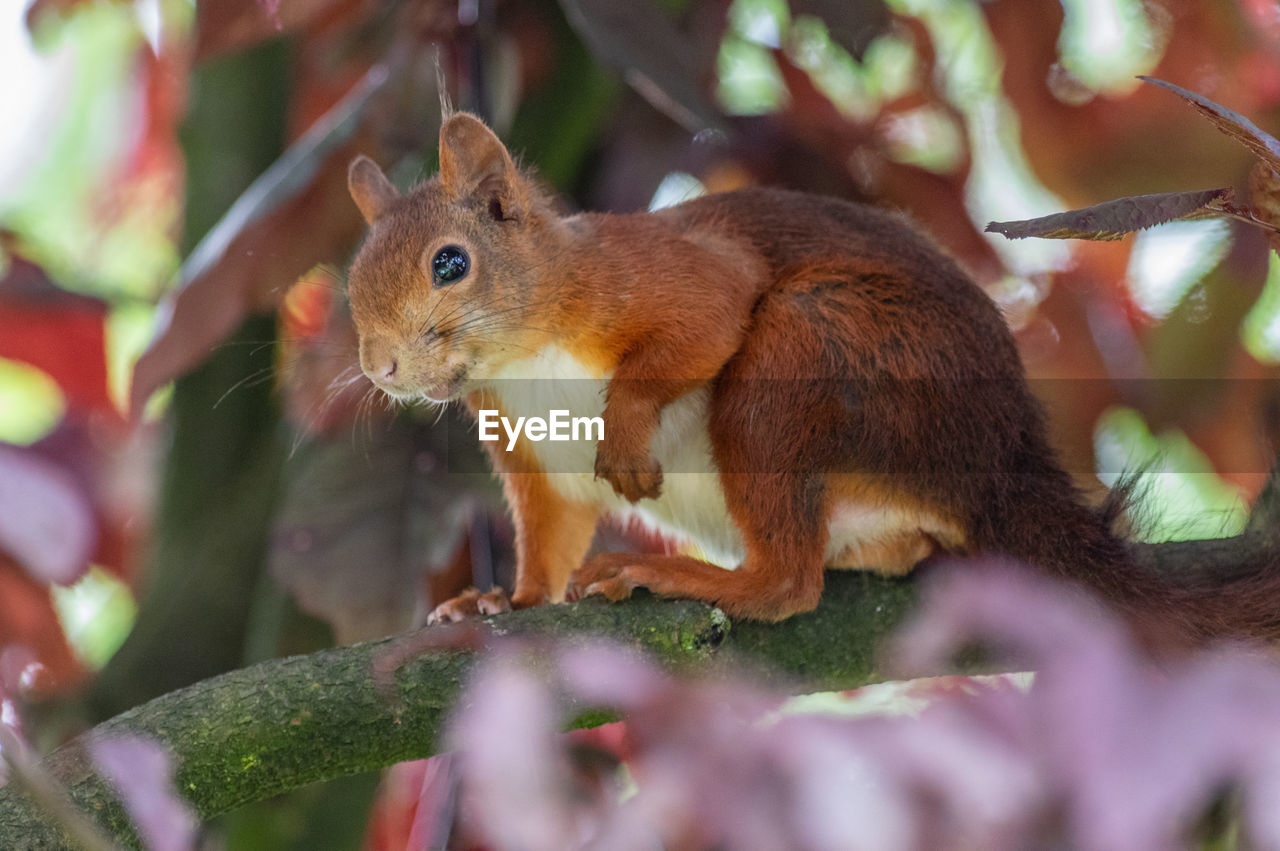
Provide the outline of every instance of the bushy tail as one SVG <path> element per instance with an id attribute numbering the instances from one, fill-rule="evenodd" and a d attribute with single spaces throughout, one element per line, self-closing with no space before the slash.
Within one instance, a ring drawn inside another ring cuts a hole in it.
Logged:
<path id="1" fill-rule="evenodd" d="M 1033 475 L 1022 474 L 1000 491 L 1005 495 L 978 525 L 990 547 L 1086 587 L 1117 608 L 1146 640 L 1164 646 L 1192 646 L 1223 639 L 1280 640 L 1280 542 L 1275 534 L 1256 530 L 1231 539 L 1178 542 L 1151 545 L 1128 542 L 1115 530 L 1116 522 L 1130 493 L 1121 488 L 1101 509 L 1090 508 L 1066 473 L 1050 468 Z"/>

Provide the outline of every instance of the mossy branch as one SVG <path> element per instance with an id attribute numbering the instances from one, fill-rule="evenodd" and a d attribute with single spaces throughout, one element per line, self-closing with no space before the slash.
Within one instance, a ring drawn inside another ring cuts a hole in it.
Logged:
<path id="1" fill-rule="evenodd" d="M 459 692 L 475 650 L 425 647 L 436 635 L 449 636 L 450 628 L 430 628 L 398 637 L 267 662 L 218 676 L 170 693 L 114 717 L 46 757 L 45 769 L 68 789 L 73 801 L 96 816 L 108 832 L 128 844 L 137 844 L 122 809 L 86 757 L 90 740 L 133 733 L 163 741 L 176 755 L 178 787 L 203 819 L 319 780 L 357 773 L 438 752 L 443 723 Z M 665 665 L 684 667 L 730 653 L 745 653 L 811 689 L 857 686 L 876 679 L 872 647 L 900 620 L 911 598 L 911 585 L 862 575 L 835 576 L 819 610 L 773 627 L 738 623 L 731 628 L 719 610 L 688 601 L 660 601 L 643 594 L 627 604 L 609 605 L 600 600 L 516 612 L 484 619 L 495 634 L 552 637 L 568 641 L 612 640 L 648 650 Z M 57 825 L 11 788 L 0 791 L 0 846 L 60 849 L 68 844 Z M 443 643 L 474 644 L 475 630 L 454 631 Z"/>
<path id="2" fill-rule="evenodd" d="M 218 676 L 163 696 L 114 717 L 46 757 L 44 770 L 67 788 L 72 799 L 124 845 L 138 844 L 120 804 L 87 759 L 87 744 L 100 738 L 134 733 L 164 742 L 176 756 L 178 788 L 203 819 L 320 780 L 363 772 L 440 751 L 443 726 L 480 644 L 480 629 L 432 628 L 388 639 L 267 662 Z M 643 594 L 625 604 L 609 605 L 598 599 L 495 616 L 483 620 L 495 635 L 521 635 L 573 642 L 609 640 L 648 650 L 664 665 L 679 669 L 730 656 L 734 666 L 756 666 L 775 686 L 797 692 L 858 687 L 881 679 L 876 662 L 876 646 L 903 620 L 914 599 L 914 583 L 858 573 L 830 573 L 820 608 L 778 624 L 729 623 L 717 609 L 687 601 L 661 601 Z M 1255 534 L 1235 539 L 1142 547 L 1142 559 L 1160 570 L 1208 569 L 1240 562 L 1268 544 Z M 5 847 L 62 848 L 70 844 L 59 826 L 13 788 L 0 789 L 0 837 Z"/>

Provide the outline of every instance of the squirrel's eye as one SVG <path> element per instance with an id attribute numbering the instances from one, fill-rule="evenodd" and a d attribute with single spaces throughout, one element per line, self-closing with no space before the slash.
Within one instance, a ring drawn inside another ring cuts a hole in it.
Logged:
<path id="1" fill-rule="evenodd" d="M 432 259 L 431 266 L 433 281 L 436 285 L 446 285 L 454 283 L 462 279 L 469 270 L 469 258 L 464 249 L 455 245 L 449 245 L 440 249 Z"/>

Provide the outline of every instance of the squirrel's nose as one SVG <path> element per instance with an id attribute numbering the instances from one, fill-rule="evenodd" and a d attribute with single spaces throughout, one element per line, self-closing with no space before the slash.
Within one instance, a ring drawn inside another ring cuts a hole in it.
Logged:
<path id="1" fill-rule="evenodd" d="M 367 376 L 376 383 L 384 385 L 393 383 L 397 377 L 399 366 L 398 360 L 390 347 L 375 343 L 371 343 L 362 347 L 361 358 L 361 364 Z"/>

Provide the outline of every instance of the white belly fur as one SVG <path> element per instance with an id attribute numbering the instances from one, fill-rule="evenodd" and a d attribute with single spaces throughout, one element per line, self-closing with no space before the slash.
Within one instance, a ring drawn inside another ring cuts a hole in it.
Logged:
<path id="1" fill-rule="evenodd" d="M 745 554 L 742 538 L 727 511 L 707 428 L 709 389 L 701 388 L 665 407 L 651 445 L 651 455 L 663 466 L 664 478 L 661 496 L 634 504 L 615 494 L 607 481 L 594 479 L 595 441 L 527 442 L 555 489 L 567 499 L 602 506 L 606 511 L 625 519 L 634 519 L 662 535 L 695 545 L 705 559 L 726 567 L 738 566 Z M 549 346 L 530 356 L 504 366 L 486 392 L 496 397 L 506 417 L 546 417 L 552 409 L 567 409 L 572 417 L 600 417 L 609 374 L 595 373 L 561 347 Z M 916 515 L 880 506 L 842 503 L 832 507 L 826 556 L 828 564 L 840 554 L 893 535 L 919 528 Z"/>

